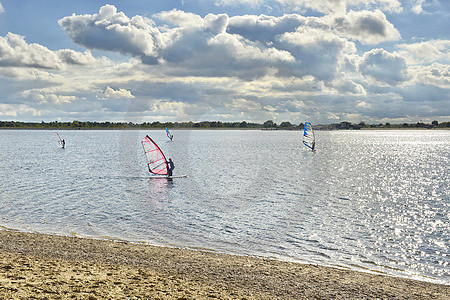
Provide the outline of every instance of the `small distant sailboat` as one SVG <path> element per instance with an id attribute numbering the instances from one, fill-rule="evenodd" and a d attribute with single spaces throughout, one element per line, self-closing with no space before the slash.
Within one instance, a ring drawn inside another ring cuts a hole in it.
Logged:
<path id="1" fill-rule="evenodd" d="M 55 132 L 56 137 L 57 135 L 58 143 L 62 146 L 60 147 L 65 148 L 65 141 L 66 140 L 62 139 L 61 138 L 57 132 Z"/>
<path id="2" fill-rule="evenodd" d="M 305 122 L 304 127 L 303 144 L 307 147 L 313 151 L 315 151 L 315 136 L 314 131 L 310 122 Z"/>
<path id="3" fill-rule="evenodd" d="M 152 138 L 151 139 L 147 134 L 141 142 L 143 146 L 147 161 L 147 165 L 150 173 L 151 173 L 157 176 L 152 176 L 152 178 L 174 178 L 187 177 L 187 175 L 182 175 L 176 176 L 170 175 L 169 165 L 170 167 L 170 158 L 169 162 L 160 148 Z"/>
<path id="4" fill-rule="evenodd" d="M 173 137 L 173 136 L 170 132 L 168 128 L 169 127 L 165 127 L 167 137 L 172 141 Z"/>

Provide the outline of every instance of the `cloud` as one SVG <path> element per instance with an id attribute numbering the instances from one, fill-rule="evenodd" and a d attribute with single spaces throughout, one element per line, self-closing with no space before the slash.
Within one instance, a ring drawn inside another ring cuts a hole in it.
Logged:
<path id="1" fill-rule="evenodd" d="M 377 9 L 393 13 L 400 13 L 403 9 L 400 0 L 324 0 L 320 1 L 314 0 L 257 0 L 253 1 L 249 0 L 216 0 L 215 3 L 220 6 L 241 6 L 243 5 L 257 7 L 272 6 L 276 5 L 281 7 L 284 10 L 299 12 L 303 12 L 309 10 L 326 14 L 335 13 L 344 13 L 348 10 L 353 9 Z"/>
<path id="2" fill-rule="evenodd" d="M 117 90 L 112 88 L 108 86 L 102 93 L 101 97 L 99 98 L 106 99 L 113 99 L 111 98 L 118 99 L 132 99 L 136 97 L 131 94 L 131 93 L 132 92 L 122 88 L 117 89 Z"/>
<path id="3" fill-rule="evenodd" d="M 405 57 L 409 64 L 428 64 L 434 62 L 439 62 L 449 64 L 450 62 L 450 40 L 431 40 L 418 43 L 405 44 L 405 43 L 395 46 L 400 50 L 395 53 L 399 55 Z"/>
<path id="4" fill-rule="evenodd" d="M 265 43 L 269 43 L 274 41 L 276 37 L 284 33 L 307 29 L 308 28 L 332 32 L 339 36 L 356 40 L 364 44 L 375 44 L 383 42 L 394 41 L 400 39 L 400 34 L 396 28 L 387 20 L 385 14 L 378 10 L 374 12 L 366 11 L 351 11 L 347 14 L 334 14 L 322 17 L 305 17 L 293 14 L 280 17 L 276 17 L 263 15 L 257 16 L 238 16 L 230 18 L 229 24 L 227 31 L 234 34 L 238 34 L 250 40 L 256 40 Z"/>
<path id="5" fill-rule="evenodd" d="M 374 12 L 366 11 L 351 11 L 347 14 L 340 16 L 332 16 L 333 21 L 330 23 L 336 30 L 344 36 L 359 41 L 364 44 L 375 44 L 388 41 L 394 41 L 400 39 L 400 34 L 396 28 L 387 20 L 385 14 L 378 10 Z"/>
<path id="6" fill-rule="evenodd" d="M 62 66 L 57 54 L 43 46 L 36 44 L 27 44 L 23 36 L 11 33 L 7 33 L 6 37 L 0 37 L 0 67 L 8 66 L 23 67 L 31 67 L 47 69 L 60 69 Z"/>
<path id="7" fill-rule="evenodd" d="M 96 59 L 92 56 L 91 52 L 87 51 L 83 53 L 68 49 L 63 49 L 56 51 L 56 53 L 60 60 L 64 63 L 72 65 L 91 65 L 96 64 Z"/>
<path id="8" fill-rule="evenodd" d="M 33 43 L 34 44 L 29 44 L 26 42 L 24 37 L 13 33 L 9 33 L 4 37 L 0 37 L 0 67 L 12 67 L 33 68 L 51 70 L 60 70 L 66 68 L 67 65 L 92 65 L 97 63 L 97 61 L 89 51 L 82 53 L 67 49 L 63 49 L 56 51 L 52 51 L 41 45 Z"/>
<path id="9" fill-rule="evenodd" d="M 0 13 L 4 13 L 5 11 L 5 10 L 1 2 L 0 3 Z"/>
<path id="10" fill-rule="evenodd" d="M 98 49 L 118 52 L 131 55 L 140 59 L 144 64 L 158 64 L 165 65 L 169 69 L 180 71 L 181 67 L 188 74 L 194 75 L 200 73 L 206 76 L 236 76 L 245 78 L 264 75 L 268 69 L 293 60 L 293 56 L 284 50 L 265 46 L 226 32 L 229 19 L 227 15 L 223 14 L 218 15 L 208 14 L 204 18 L 176 10 L 155 15 L 162 20 L 170 22 L 175 28 L 162 27 L 158 28 L 152 20 L 136 16 L 130 19 L 110 5 L 100 8 L 99 14 L 78 16 L 74 15 L 62 19 L 58 22 L 75 42 L 90 49 Z"/>
<path id="11" fill-rule="evenodd" d="M 423 2 L 426 0 L 416 0 L 415 3 L 415 4 L 411 10 L 416 14 L 421 14 L 423 11 L 423 7 L 422 9 Z"/>
<path id="12" fill-rule="evenodd" d="M 384 83 L 391 85 L 396 85 L 401 83 L 409 79 L 407 67 L 405 59 L 397 55 L 388 52 L 383 49 L 373 49 L 363 55 L 362 59 L 359 65 L 359 69 L 362 74 L 376 80 L 376 81 Z"/>
<path id="13" fill-rule="evenodd" d="M 21 104 L 17 105 L 13 104 L 6 104 L 0 103 L 0 116 L 11 116 L 16 117 L 21 115 L 25 115 L 40 116 L 41 112 L 26 105 Z"/>
<path id="14" fill-rule="evenodd" d="M 73 41 L 87 49 L 83 52 L 66 49 L 53 51 L 41 45 L 27 43 L 24 37 L 12 33 L 0 38 L 0 92 L 4 97 L 5 110 L 12 117 L 42 114 L 38 119 L 55 117 L 72 119 L 149 121 L 200 120 L 254 121 L 261 122 L 270 119 L 297 123 L 307 118 L 313 118 L 317 123 L 336 122 L 339 118 L 357 122 L 409 118 L 423 111 L 430 116 L 443 116 L 450 88 L 448 40 L 434 40 L 412 43 L 395 44 L 401 37 L 382 10 L 367 11 L 362 3 L 358 10 L 315 17 L 301 15 L 296 13 L 279 16 L 258 15 L 230 16 L 226 14 L 208 14 L 203 16 L 178 10 L 161 12 L 148 18 L 141 16 L 128 17 L 111 5 L 105 5 L 95 14 L 67 16 L 58 22 Z M 117 61 L 96 56 L 94 49 L 126 55 Z M 395 1 L 367 1 L 373 7 L 395 5 Z M 361 1 L 337 1 L 348 9 Z M 332 5 L 331 1 L 325 1 L 322 5 Z M 255 1 L 258 5 L 269 2 Z M 370 49 L 376 43 L 377 49 Z"/>
<path id="15" fill-rule="evenodd" d="M 152 20 L 140 16 L 136 16 L 130 19 L 122 12 L 117 12 L 116 6 L 110 5 L 106 5 L 101 7 L 98 14 L 90 15 L 74 15 L 62 18 L 58 22 L 65 30 L 71 39 L 75 42 L 89 49 L 95 49 L 119 52 L 123 54 L 128 54 L 147 58 L 147 62 L 152 61 L 157 57 L 160 49 L 166 41 L 163 40 L 162 34 L 155 26 Z"/>
<path id="16" fill-rule="evenodd" d="M 329 31 L 325 31 L 317 29 L 305 28 L 300 28 L 295 32 L 285 33 L 279 37 L 278 42 L 281 48 L 288 50 L 296 59 L 296 63 L 280 70 L 280 74 L 287 76 L 304 76 L 311 75 L 320 80 L 328 81 L 333 79 L 338 73 L 340 64 L 339 63 L 346 53 L 352 53 L 356 51 L 354 44 L 340 37 Z"/>
<path id="17" fill-rule="evenodd" d="M 419 15 L 421 14 L 425 15 L 429 15 L 433 14 L 435 16 L 441 14 L 442 14 L 446 17 L 448 17 L 449 12 L 448 11 L 448 2 L 444 0 L 414 0 L 409 2 L 411 2 L 412 3 L 407 3 L 410 8 L 410 12 L 411 11 L 415 14 Z"/>
<path id="18" fill-rule="evenodd" d="M 450 89 L 444 89 L 433 85 L 423 84 L 417 84 L 415 85 L 411 85 L 404 87 L 399 90 L 399 94 L 406 100 L 404 101 L 420 103 L 437 102 L 448 103 L 450 98 Z M 445 106 L 442 106 L 442 109 L 445 110 L 445 114 L 450 112 L 449 104 Z M 444 111 L 439 112 L 444 114 Z"/>
<path id="19" fill-rule="evenodd" d="M 155 18 L 180 27 L 198 27 L 203 26 L 203 18 L 200 16 L 192 13 L 188 13 L 176 9 L 172 9 L 174 10 L 162 12 L 154 15 Z"/>
<path id="20" fill-rule="evenodd" d="M 434 63 L 429 66 L 421 66 L 413 68 L 414 73 L 416 77 L 416 82 L 419 83 L 436 86 L 441 88 L 450 90 L 450 65 L 446 65 L 438 63 Z"/>
<path id="21" fill-rule="evenodd" d="M 43 90 L 37 89 L 32 89 L 22 92 L 22 96 L 31 98 L 33 100 L 37 101 L 37 103 L 41 105 L 50 103 L 55 104 L 59 104 L 70 103 L 76 100 L 77 98 L 76 96 L 66 95 L 57 94 L 44 92 Z"/>
<path id="22" fill-rule="evenodd" d="M 228 33 L 240 35 L 243 37 L 252 41 L 258 41 L 262 43 L 273 43 L 278 36 L 287 32 L 295 32 L 297 28 L 303 25 L 306 26 L 306 23 L 309 19 L 300 15 L 291 14 L 278 17 L 263 15 L 258 16 L 254 15 L 237 16 L 231 17 L 227 29 Z"/>
<path id="23" fill-rule="evenodd" d="M 253 80 L 274 72 L 282 76 L 291 76 L 302 77 L 311 75 L 320 80 L 331 81 L 338 73 L 345 56 L 356 51 L 356 46 L 347 39 L 357 40 L 365 44 L 385 42 L 400 39 L 400 34 L 381 11 L 371 12 L 366 11 L 352 12 L 346 15 L 322 17 L 305 17 L 295 14 L 278 17 L 264 16 L 239 16 L 230 18 L 227 14 L 209 14 L 204 17 L 178 10 L 173 10 L 156 14 L 152 17 L 164 23 L 157 26 L 154 20 L 137 16 L 130 18 L 110 4 L 101 7 L 98 14 L 88 15 L 73 15 L 62 19 L 58 22 L 75 42 L 90 49 L 98 49 L 128 54 L 141 60 L 144 64 L 157 65 L 168 74 L 182 76 L 202 76 L 227 77 L 232 76 L 248 80 Z"/>

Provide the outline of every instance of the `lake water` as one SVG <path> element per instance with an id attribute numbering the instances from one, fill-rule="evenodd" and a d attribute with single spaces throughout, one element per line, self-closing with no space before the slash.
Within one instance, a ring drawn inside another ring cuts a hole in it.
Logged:
<path id="1" fill-rule="evenodd" d="M 253 255 L 300 262 L 378 272 L 392 275 L 450 284 L 450 202 L 449 193 L 450 131 L 317 131 L 317 152 L 308 151 L 302 144 L 302 131 L 173 130 L 174 140 L 169 143 L 164 130 L 132 131 L 58 131 L 66 141 L 66 149 L 59 148 L 54 132 L 35 130 L 2 130 L 0 138 L 0 226 L 24 231 L 88 237 L 117 239 L 161 245 L 206 249 L 233 254 Z M 140 141 L 148 133 L 175 162 L 174 175 L 187 174 L 188 178 L 164 179 L 150 179 Z"/>

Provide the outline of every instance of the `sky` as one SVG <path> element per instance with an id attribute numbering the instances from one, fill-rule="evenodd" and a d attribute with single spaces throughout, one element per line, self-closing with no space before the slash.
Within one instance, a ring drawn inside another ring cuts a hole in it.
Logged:
<path id="1" fill-rule="evenodd" d="M 50 122 L 54 121 L 171 122 L 200 121 L 247 122 L 286 121 L 296 124 L 307 121 L 317 125 L 343 122 L 390 123 L 450 121 L 450 0 L 161 0 L 97 1 L 87 0 L 0 0 L 0 121 Z"/>

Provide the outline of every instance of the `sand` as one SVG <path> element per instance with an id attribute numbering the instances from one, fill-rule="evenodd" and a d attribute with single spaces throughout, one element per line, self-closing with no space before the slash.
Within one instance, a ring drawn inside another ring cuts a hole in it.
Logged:
<path id="1" fill-rule="evenodd" d="M 348 270 L 244 256 L 227 255 L 213 252 L 154 246 L 114 241 L 17 232 L 9 230 L 0 230 L 0 299 L 350 299 L 450 299 L 450 286 Z"/>

